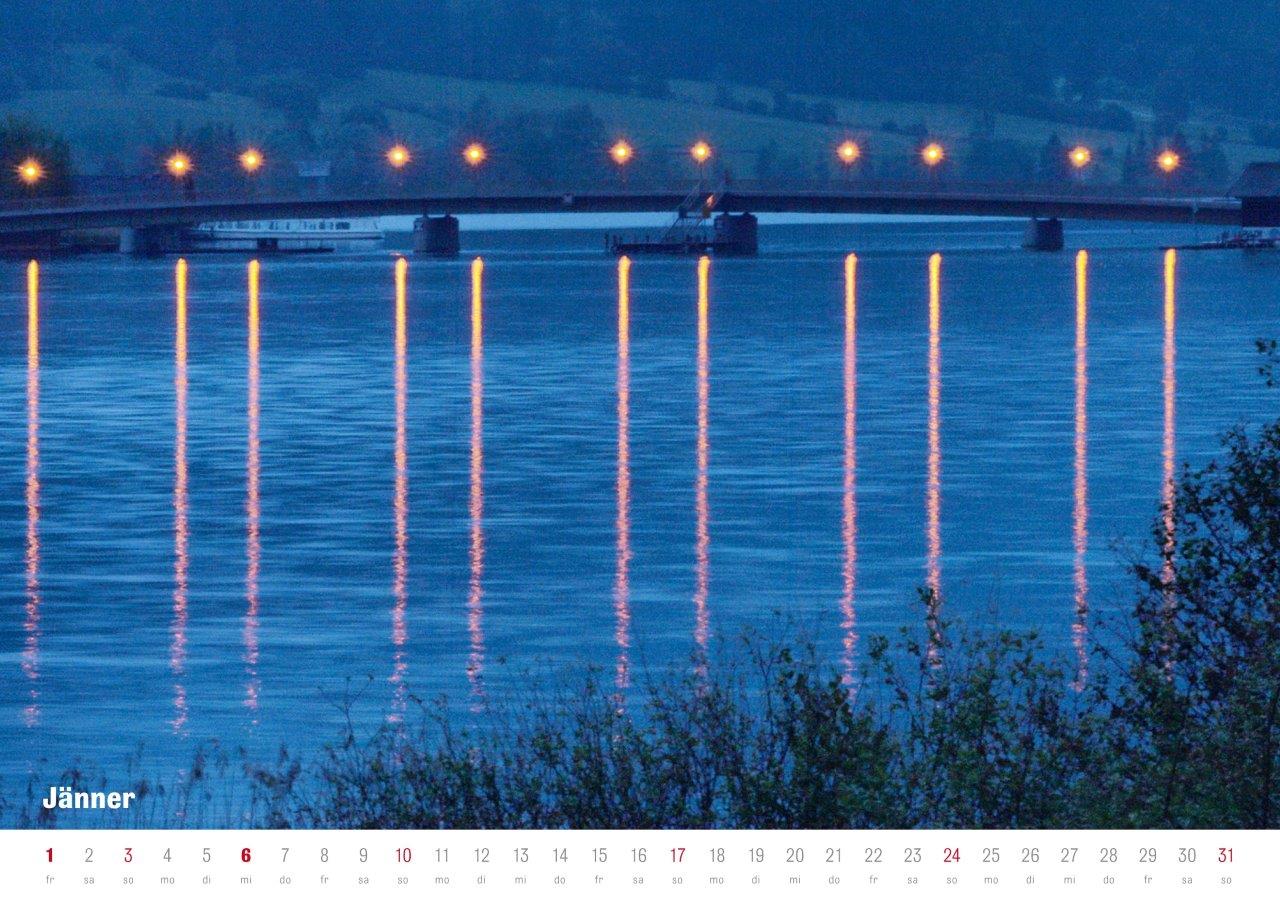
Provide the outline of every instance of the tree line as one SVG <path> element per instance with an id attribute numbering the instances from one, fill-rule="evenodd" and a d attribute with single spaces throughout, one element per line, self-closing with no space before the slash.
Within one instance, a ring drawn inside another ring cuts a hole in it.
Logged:
<path id="1" fill-rule="evenodd" d="M 393 4 L 351 3 L 344 0 L 200 0 L 179 4 L 159 0 L 10 0 L 0 8 L 0 93 L 15 82 L 33 86 L 50 79 L 54 51 L 67 42 L 111 43 L 165 72 L 222 90 L 243 89 L 265 74 L 293 71 L 315 80 L 343 78 L 372 66 L 478 78 L 559 83 L 641 93 L 662 93 L 669 78 L 692 78 L 860 98 L 963 103 L 990 110 L 1033 113 L 1099 110 L 1106 99 L 1146 102 L 1160 114 L 1181 115 L 1193 103 L 1251 115 L 1274 105 L 1280 94 L 1280 31 L 1246 26 L 1264 16 L 1271 5 L 1229 0 L 1210 5 L 1184 0 L 1133 0 L 1124 4 L 1064 4 L 1056 0 L 978 0 L 960 5 L 937 0 L 885 0 L 874 5 L 840 0 L 728 0 L 701 6 L 667 0 L 624 5 L 597 0 L 407 0 Z"/>

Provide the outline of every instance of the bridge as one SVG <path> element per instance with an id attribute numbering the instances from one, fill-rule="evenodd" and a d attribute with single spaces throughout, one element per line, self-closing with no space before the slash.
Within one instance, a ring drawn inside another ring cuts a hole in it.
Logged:
<path id="1" fill-rule="evenodd" d="M 689 191 L 631 190 L 623 187 L 611 190 L 435 194 L 397 194 L 308 197 L 186 197 L 173 194 L 145 197 L 33 200 L 0 208 L 0 246 L 16 247 L 34 237 L 48 238 L 79 230 L 121 230 L 123 250 L 153 250 L 151 240 L 203 222 L 315 218 L 358 218 L 397 215 L 424 217 L 493 214 L 672 212 L 690 200 Z M 700 194 L 698 203 L 714 214 L 776 213 L 930 215 L 1025 218 L 1036 224 L 1050 223 L 1046 245 L 1027 240 L 1032 247 L 1052 247 L 1054 235 L 1061 246 L 1061 220 L 1095 220 L 1222 225 L 1241 225 L 1241 202 L 1233 197 L 1174 194 L 1145 194 L 1115 187 L 1061 186 L 924 185 L 861 183 L 823 188 L 737 185 L 721 192 Z"/>

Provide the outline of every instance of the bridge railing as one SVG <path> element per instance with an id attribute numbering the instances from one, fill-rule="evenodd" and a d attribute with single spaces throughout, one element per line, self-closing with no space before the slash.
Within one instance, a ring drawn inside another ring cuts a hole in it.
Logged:
<path id="1" fill-rule="evenodd" d="M 392 186 L 322 191 L 286 188 L 269 191 L 238 190 L 183 191 L 173 187 L 150 187 L 134 191 L 85 193 L 63 196 L 33 196 L 0 200 L 0 214 L 80 209 L 175 208 L 193 206 L 314 201 L 447 200 L 451 198 L 504 198 L 598 196 L 647 198 L 656 197 L 684 198 L 696 184 L 689 180 L 645 181 L 599 180 L 585 185 L 512 187 L 486 185 L 478 181 L 430 186 Z M 794 178 L 735 180 L 714 186 L 710 181 L 701 186 L 709 197 L 721 192 L 736 195 L 815 195 L 835 197 L 1003 198 L 1033 202 L 1040 199 L 1111 202 L 1135 201 L 1180 203 L 1225 200 L 1225 196 L 1175 185 L 1141 186 L 1073 181 L 1053 182 L 979 182 L 948 179 L 882 179 L 853 176 L 846 179 L 814 179 Z"/>

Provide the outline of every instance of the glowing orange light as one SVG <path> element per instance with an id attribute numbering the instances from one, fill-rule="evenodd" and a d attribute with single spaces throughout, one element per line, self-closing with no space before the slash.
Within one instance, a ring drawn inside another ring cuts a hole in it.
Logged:
<path id="1" fill-rule="evenodd" d="M 398 169 L 403 167 L 409 163 L 411 159 L 411 155 L 408 149 L 404 145 L 398 144 L 390 148 L 386 153 L 386 157 L 390 165 Z"/>
<path id="2" fill-rule="evenodd" d="M 166 161 L 166 167 L 169 173 L 175 177 L 180 178 L 189 174 L 193 167 L 189 156 L 181 152 L 175 152 Z"/>
<path id="3" fill-rule="evenodd" d="M 841 162 L 847 166 L 857 161 L 861 155 L 861 149 L 857 143 L 850 140 L 846 140 L 837 147 L 837 154 Z"/>
<path id="4" fill-rule="evenodd" d="M 630 144 L 622 140 L 618 140 L 610 149 L 610 158 L 617 164 L 621 166 L 630 162 L 634 154 L 634 150 Z"/>
<path id="5" fill-rule="evenodd" d="M 1088 165 L 1091 161 L 1092 157 L 1090 149 L 1082 145 L 1078 145 L 1069 152 L 1069 158 L 1070 162 L 1075 168 L 1080 169 Z"/>
<path id="6" fill-rule="evenodd" d="M 44 170 L 40 162 L 33 158 L 26 158 L 17 168 L 17 172 L 20 180 L 28 185 L 33 185 L 44 177 Z"/>
<path id="7" fill-rule="evenodd" d="M 472 167 L 476 167 L 484 163 L 487 158 L 487 152 L 484 146 L 477 142 L 473 142 L 464 149 L 463 154 L 466 163 Z"/>
<path id="8" fill-rule="evenodd" d="M 1181 162 L 1179 154 L 1169 148 L 1160 153 L 1157 159 L 1157 165 L 1164 173 L 1171 173 L 1179 167 Z"/>
<path id="9" fill-rule="evenodd" d="M 930 167 L 934 167 L 941 163 L 945 157 L 945 151 L 941 145 L 935 142 L 931 142 L 921 150 L 921 158 L 925 165 Z"/>
<path id="10" fill-rule="evenodd" d="M 261 152 L 254 148 L 250 147 L 239 155 L 239 161 L 242 168 L 249 173 L 253 173 L 259 170 L 262 166 L 264 162 L 264 158 Z"/>
<path id="11" fill-rule="evenodd" d="M 704 141 L 697 141 L 690 149 L 690 153 L 695 162 L 700 165 L 705 163 L 712 155 L 712 149 L 708 143 Z"/>

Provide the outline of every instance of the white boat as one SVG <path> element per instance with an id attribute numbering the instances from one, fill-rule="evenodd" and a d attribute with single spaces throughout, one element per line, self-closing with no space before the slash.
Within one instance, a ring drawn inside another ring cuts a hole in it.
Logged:
<path id="1" fill-rule="evenodd" d="M 188 231 L 187 240 L 194 250 L 213 251 L 324 252 L 375 247 L 383 243 L 384 233 L 376 219 L 278 219 L 260 220 L 219 221 L 203 223 Z"/>
<path id="2" fill-rule="evenodd" d="M 1192 250 L 1236 249 L 1248 251 L 1268 250 L 1280 248 L 1280 228 L 1245 228 L 1241 229 L 1224 231 L 1216 239 L 1187 245 L 1180 247 Z"/>

